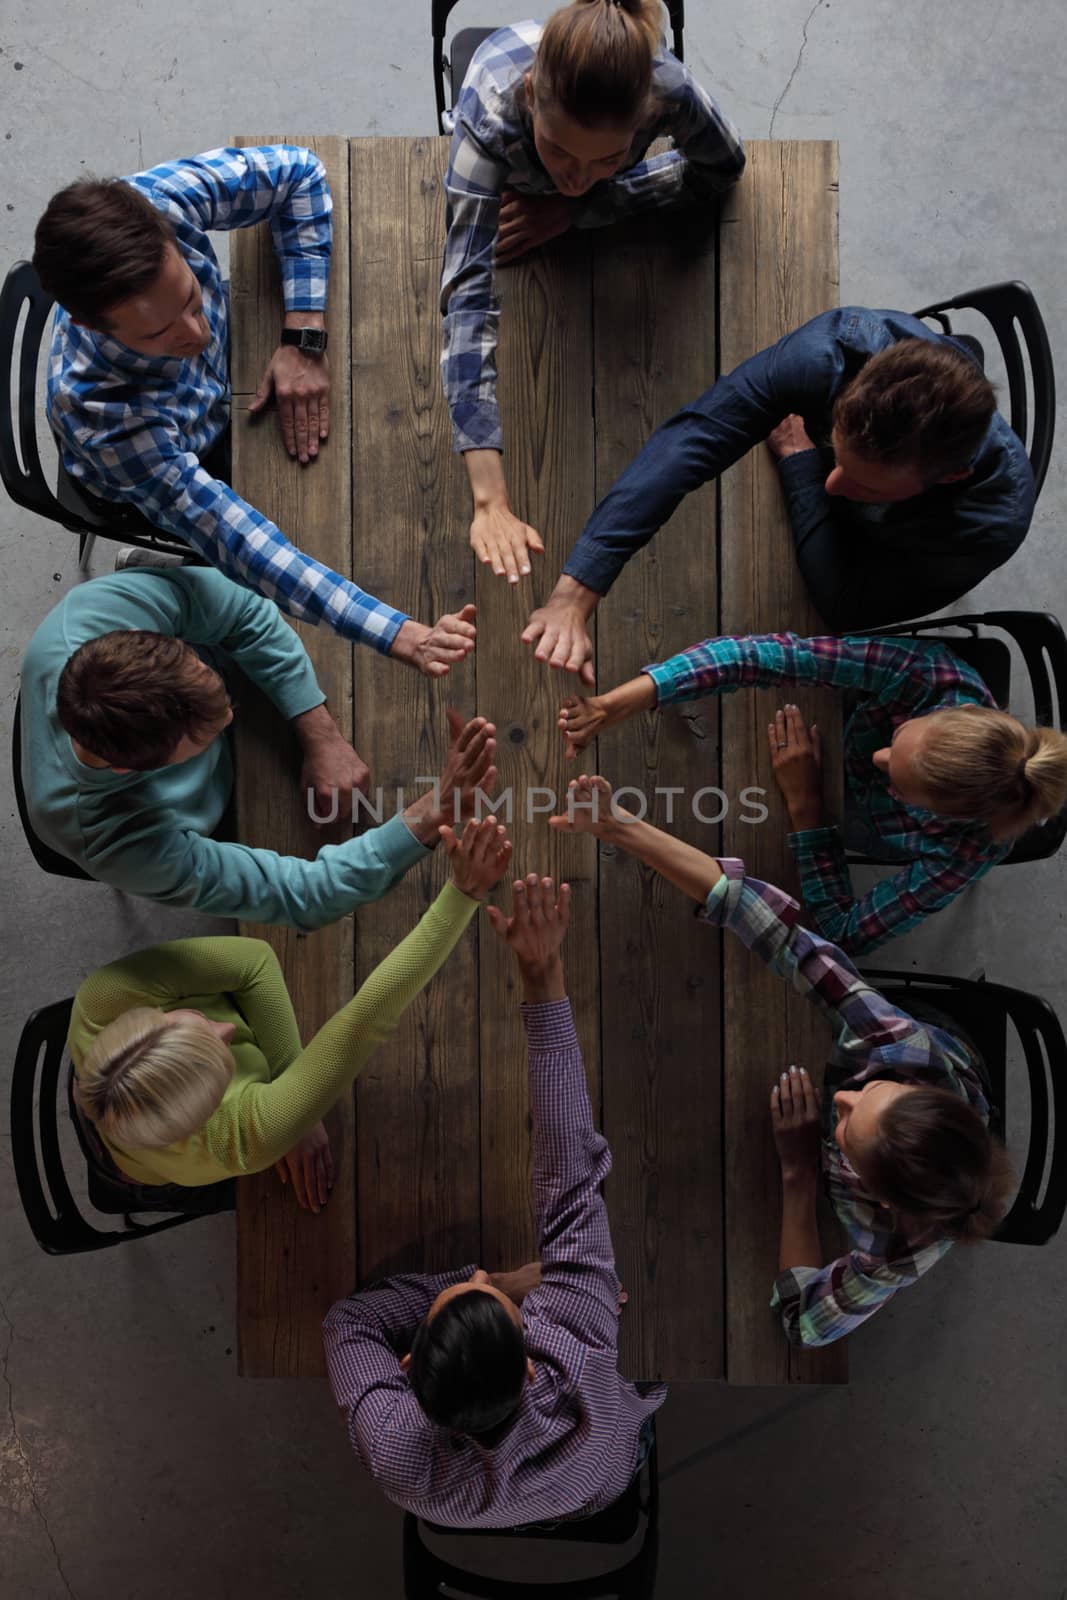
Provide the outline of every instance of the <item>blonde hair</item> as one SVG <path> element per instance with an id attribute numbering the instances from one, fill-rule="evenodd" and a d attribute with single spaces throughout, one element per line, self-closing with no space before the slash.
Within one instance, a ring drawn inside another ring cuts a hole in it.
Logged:
<path id="1" fill-rule="evenodd" d="M 545 25 L 538 47 L 532 75 L 533 97 L 539 106 L 556 106 L 585 128 L 634 126 L 643 113 L 651 88 L 653 59 L 661 38 L 662 14 L 661 0 L 577 0 L 552 14 Z"/>
<path id="2" fill-rule="evenodd" d="M 131 1151 L 161 1149 L 183 1140 L 202 1128 L 217 1108 L 232 1077 L 234 1062 L 229 1046 L 205 1024 L 186 1017 L 171 1019 L 159 1008 L 135 1007 L 117 1017 L 101 1031 L 84 1057 L 78 1076 L 79 1098 L 86 1113 L 105 1136 Z"/>
<path id="3" fill-rule="evenodd" d="M 914 769 L 930 796 L 931 808 L 946 815 L 973 818 L 985 824 L 994 838 L 1010 841 L 1038 822 L 1056 815 L 1067 803 L 1067 737 L 1051 727 L 1027 728 L 1012 715 L 994 708 L 968 705 L 938 710 L 923 719 L 931 728 L 914 756 Z"/>

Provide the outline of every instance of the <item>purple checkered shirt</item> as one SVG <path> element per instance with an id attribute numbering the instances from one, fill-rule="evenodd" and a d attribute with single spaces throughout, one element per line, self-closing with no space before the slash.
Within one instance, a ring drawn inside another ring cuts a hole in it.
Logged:
<path id="1" fill-rule="evenodd" d="M 595 1128 L 569 1000 L 521 1007 L 529 1046 L 530 1097 L 534 1132 L 534 1181 L 543 1282 L 522 1303 L 526 1346 L 536 1374 L 504 1435 L 491 1448 L 429 1422 L 398 1363 L 440 1290 L 473 1276 L 475 1263 L 443 1274 L 398 1276 L 335 1303 L 324 1322 L 327 1364 L 335 1399 L 346 1415 L 352 1447 L 390 1500 L 428 1520 L 453 1527 L 505 1527 L 594 1513 L 618 1498 L 634 1475 L 641 1426 L 666 1398 L 663 1385 L 642 1396 L 617 1371 L 618 1280 L 601 1186 L 611 1167 L 610 1147 Z"/>

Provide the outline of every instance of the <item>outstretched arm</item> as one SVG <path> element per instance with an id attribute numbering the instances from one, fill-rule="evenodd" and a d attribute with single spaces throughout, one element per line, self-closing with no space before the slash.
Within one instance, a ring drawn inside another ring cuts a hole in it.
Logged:
<path id="1" fill-rule="evenodd" d="M 599 1189 L 610 1169 L 612 1156 L 605 1140 L 595 1129 L 581 1054 L 565 989 L 560 949 L 569 919 L 569 887 L 561 884 L 558 897 L 552 880 L 531 875 L 513 885 L 514 910 L 511 919 L 490 907 L 493 928 L 515 954 L 524 988 L 523 1019 L 528 1039 L 531 1106 L 534 1130 L 534 1186 L 538 1221 L 541 1282 L 524 1297 L 527 1310 L 567 1328 L 583 1341 L 614 1349 L 617 1333 L 618 1285 L 606 1211 Z"/>
<path id="2" fill-rule="evenodd" d="M 717 860 L 682 840 L 634 817 L 613 804 L 611 787 L 604 778 L 584 776 L 570 782 L 566 812 L 550 818 L 550 825 L 558 831 L 588 833 L 627 852 L 646 863 L 693 899 L 703 903 L 723 875 Z"/>

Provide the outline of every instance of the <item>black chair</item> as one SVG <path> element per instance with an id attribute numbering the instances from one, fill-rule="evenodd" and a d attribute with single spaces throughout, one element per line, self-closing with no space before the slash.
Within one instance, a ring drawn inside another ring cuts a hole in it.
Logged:
<path id="1" fill-rule="evenodd" d="M 945 332 L 963 340 L 975 352 L 984 368 L 984 353 L 978 339 L 955 334 L 948 315 L 951 310 L 976 309 L 988 320 L 997 338 L 1006 369 L 1009 389 L 1010 425 L 1027 448 L 1038 495 L 1047 472 L 1055 430 L 1055 389 L 1053 360 L 1045 326 L 1034 296 L 1025 283 L 1015 281 L 986 286 L 918 311 L 915 316 L 936 320 Z M 1033 418 L 1029 413 L 1023 346 L 1030 368 L 1033 396 Z"/>
<path id="2" fill-rule="evenodd" d="M 593 1517 L 544 1527 L 492 1530 L 467 1530 L 424 1524 L 437 1537 L 554 1540 L 593 1546 L 622 1546 L 636 1537 L 644 1517 L 644 1532 L 639 1547 L 623 1564 L 602 1575 L 569 1581 L 533 1582 L 492 1578 L 472 1573 L 443 1560 L 423 1541 L 419 1519 L 407 1512 L 403 1535 L 405 1600 L 437 1600 L 445 1586 L 449 1593 L 478 1600 L 505 1600 L 510 1595 L 522 1600 L 621 1600 L 649 1600 L 654 1592 L 658 1555 L 659 1502 L 657 1452 L 653 1420 L 653 1441 L 647 1460 L 621 1498 Z"/>
<path id="3" fill-rule="evenodd" d="M 84 567 L 93 539 L 99 536 L 163 553 L 191 555 L 188 545 L 162 531 L 132 509 L 102 501 L 80 489 L 59 461 L 56 492 L 49 487 L 41 462 L 39 444 L 40 415 L 37 397 L 37 377 L 42 343 L 54 302 L 42 287 L 31 263 L 22 260 L 11 268 L 0 291 L 0 482 L 15 503 L 79 535 L 79 558 Z"/>
<path id="4" fill-rule="evenodd" d="M 955 1021 L 981 1053 L 993 1111 L 990 1128 L 1002 1138 L 1006 1135 L 1006 1067 L 1010 1022 L 1022 1046 L 1030 1088 L 1030 1140 L 1018 1194 L 994 1236 L 1000 1242 L 1036 1245 L 1047 1243 L 1058 1230 L 1067 1206 L 1067 1038 L 1050 1004 L 1035 995 L 983 980 L 865 968 L 864 975 L 903 1010 L 923 1018 L 924 1006 L 946 1017 L 948 1030 Z"/>
<path id="5" fill-rule="evenodd" d="M 1067 731 L 1067 638 L 1059 621 L 1049 613 L 1004 610 L 895 625 L 872 631 L 877 636 L 937 638 L 980 673 L 1001 709 L 1009 709 L 1012 694 L 1010 649 L 1003 639 L 980 631 L 992 626 L 1009 635 L 1019 647 L 1029 675 L 1036 724 Z M 1034 826 L 1019 838 L 1002 865 L 1047 859 L 1058 851 L 1067 833 L 1067 811 Z M 898 865 L 898 858 L 875 855 L 850 855 L 859 864 Z"/>
<path id="6" fill-rule="evenodd" d="M 93 882 L 97 881 L 72 860 L 51 849 L 34 832 L 30 821 L 21 770 L 21 695 L 16 698 L 12 735 L 12 773 L 16 801 L 19 817 L 27 843 L 36 862 L 43 870 L 53 875 Z"/>
<path id="7" fill-rule="evenodd" d="M 11 1143 L 16 1182 L 27 1219 L 40 1247 L 51 1255 L 76 1254 L 113 1246 L 187 1223 L 199 1217 L 235 1209 L 236 1187 L 233 1179 L 174 1195 L 174 1186 L 168 1185 L 164 1196 L 150 1187 L 120 1183 L 101 1166 L 88 1142 L 72 1103 L 73 1074 L 66 1057 L 65 1046 L 73 1002 L 69 997 L 37 1011 L 25 1023 L 16 1053 L 11 1090 Z M 59 1143 L 60 1078 L 65 1064 L 67 1108 L 87 1164 L 89 1201 L 98 1213 L 123 1216 L 126 1227 L 106 1230 L 94 1227 L 77 1207 L 67 1179 Z M 132 1212 L 165 1211 L 172 1214 L 146 1225 L 133 1221 Z"/>
<path id="8" fill-rule="evenodd" d="M 445 38 L 447 19 L 459 0 L 432 0 L 433 65 L 438 123 L 440 133 L 447 134 L 452 132 L 452 111 L 466 76 L 473 55 L 482 42 L 504 23 L 492 27 L 466 27 L 451 38 L 447 57 L 445 53 Z M 673 34 L 673 52 L 679 60 L 683 60 L 684 0 L 666 0 Z"/>

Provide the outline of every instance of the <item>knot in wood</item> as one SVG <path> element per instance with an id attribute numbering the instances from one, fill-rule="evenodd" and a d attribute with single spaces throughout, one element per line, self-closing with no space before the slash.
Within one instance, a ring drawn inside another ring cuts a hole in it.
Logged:
<path id="1" fill-rule="evenodd" d="M 508 737 L 513 744 L 520 745 L 524 743 L 526 739 L 526 731 L 520 724 L 513 724 L 508 730 Z"/>

